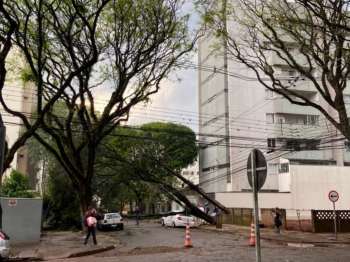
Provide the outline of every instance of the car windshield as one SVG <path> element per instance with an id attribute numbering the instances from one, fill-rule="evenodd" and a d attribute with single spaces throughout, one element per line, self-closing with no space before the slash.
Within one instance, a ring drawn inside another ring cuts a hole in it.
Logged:
<path id="1" fill-rule="evenodd" d="M 111 219 L 120 218 L 120 215 L 118 214 L 107 214 L 109 215 L 105 215 L 105 219 Z"/>

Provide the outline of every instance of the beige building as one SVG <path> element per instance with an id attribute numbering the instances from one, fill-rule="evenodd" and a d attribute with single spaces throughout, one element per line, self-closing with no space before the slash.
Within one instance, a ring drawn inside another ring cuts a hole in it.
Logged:
<path id="1" fill-rule="evenodd" d="M 3 96 L 7 105 L 11 110 L 23 113 L 28 116 L 32 113 L 35 108 L 37 99 L 35 86 L 31 83 L 27 83 L 24 85 L 12 75 L 10 70 L 3 92 Z M 12 169 L 15 169 L 22 173 L 29 173 L 29 186 L 31 190 L 38 190 L 38 181 L 37 175 L 38 167 L 29 160 L 29 148 L 26 146 L 22 146 L 15 155 L 15 156 L 10 168 L 4 173 L 3 179 L 10 174 Z M 17 117 L 15 117 L 5 111 L 0 104 L 0 110 L 4 124 L 6 127 L 6 138 L 9 148 L 11 148 L 13 144 L 18 138 L 22 125 L 21 120 Z M 14 59 L 13 52 L 8 59 L 9 63 L 14 62 L 10 59 Z"/>

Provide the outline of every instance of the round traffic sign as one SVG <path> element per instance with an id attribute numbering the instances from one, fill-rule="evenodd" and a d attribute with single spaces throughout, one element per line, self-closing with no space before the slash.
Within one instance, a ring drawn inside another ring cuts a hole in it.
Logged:
<path id="1" fill-rule="evenodd" d="M 257 178 L 257 190 L 260 190 L 263 186 L 266 180 L 267 174 L 267 163 L 265 157 L 261 151 L 260 150 L 254 149 L 249 155 L 247 163 L 247 175 L 249 184 L 253 189 L 252 174 L 252 162 L 251 164 L 252 153 L 256 154 L 255 155 L 254 157 L 255 161 L 255 167 Z"/>
<path id="2" fill-rule="evenodd" d="M 337 191 L 333 190 L 330 191 L 328 196 L 330 201 L 334 202 L 338 201 L 339 197 L 339 195 Z"/>

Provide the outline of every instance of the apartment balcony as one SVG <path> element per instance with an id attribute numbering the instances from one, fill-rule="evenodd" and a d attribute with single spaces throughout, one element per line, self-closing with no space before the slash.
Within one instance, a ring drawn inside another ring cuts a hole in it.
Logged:
<path id="1" fill-rule="evenodd" d="M 316 160 L 314 159 L 320 160 L 324 160 L 325 158 L 325 154 L 324 150 L 305 150 L 301 151 L 291 151 L 291 153 L 283 156 L 284 158 L 288 158 L 299 159 L 304 160 L 309 159 Z M 283 151 L 283 153 L 286 153 L 286 151 Z"/>
<path id="2" fill-rule="evenodd" d="M 267 60 L 268 64 L 274 66 L 282 66 L 289 67 L 289 64 L 285 60 L 278 56 L 276 52 L 271 52 L 268 57 Z M 302 54 L 298 52 L 293 52 L 293 58 L 296 62 L 297 63 L 302 66 L 309 67 L 308 62 L 305 56 Z M 289 62 L 290 58 L 289 60 L 286 55 L 282 52 L 281 55 L 287 59 Z"/>
<path id="3" fill-rule="evenodd" d="M 281 84 L 286 87 L 291 87 L 292 90 L 295 91 L 315 92 L 319 92 L 318 91 L 312 81 L 306 79 L 301 77 L 298 78 L 290 76 L 292 77 L 290 77 L 282 75 L 275 75 L 274 78 L 280 80 Z"/>
<path id="4" fill-rule="evenodd" d="M 280 114 L 289 114 L 308 115 L 319 115 L 320 113 L 318 110 L 310 106 L 303 106 L 297 105 L 290 103 L 287 99 L 283 98 L 276 98 L 275 100 L 274 98 L 274 103 L 275 113 Z M 320 102 L 317 102 L 313 101 L 313 102 L 318 104 Z"/>

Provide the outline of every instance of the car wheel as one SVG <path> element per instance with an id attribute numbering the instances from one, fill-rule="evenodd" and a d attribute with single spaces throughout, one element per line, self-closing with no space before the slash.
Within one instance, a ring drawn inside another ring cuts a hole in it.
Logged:
<path id="1" fill-rule="evenodd" d="M 175 228 L 176 226 L 175 222 L 172 222 L 172 227 Z"/>
<path id="2" fill-rule="evenodd" d="M 164 226 L 165 224 L 163 218 L 161 221 L 161 226 Z"/>

